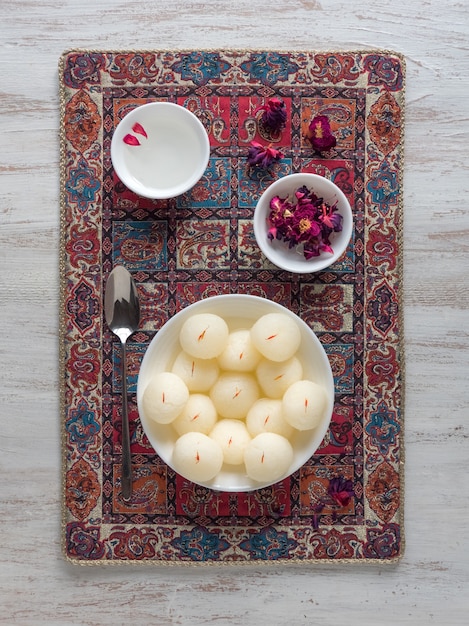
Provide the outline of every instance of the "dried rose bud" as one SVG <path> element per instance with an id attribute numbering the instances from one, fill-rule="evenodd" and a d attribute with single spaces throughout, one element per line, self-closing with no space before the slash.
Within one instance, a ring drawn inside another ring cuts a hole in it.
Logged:
<path id="1" fill-rule="evenodd" d="M 257 110 L 262 110 L 263 112 L 261 119 L 263 126 L 269 131 L 274 134 L 278 134 L 285 127 L 287 114 L 285 103 L 281 100 L 277 98 L 271 98 L 262 106 Z"/>
<path id="2" fill-rule="evenodd" d="M 305 135 L 307 139 L 311 142 L 312 146 L 316 151 L 321 152 L 328 150 L 336 146 L 336 139 L 332 133 L 328 117 L 324 115 L 315 116 L 309 125 L 308 130 Z"/>
<path id="3" fill-rule="evenodd" d="M 250 166 L 259 166 L 265 168 L 269 167 L 273 162 L 278 160 L 283 157 L 283 154 L 278 150 L 269 146 L 265 147 L 258 142 L 252 141 L 248 152 L 247 161 Z"/>
<path id="4" fill-rule="evenodd" d="M 335 503 L 342 507 L 348 505 L 350 501 L 354 496 L 353 484 L 351 480 L 340 477 L 330 479 L 328 490 L 328 495 L 333 499 Z"/>

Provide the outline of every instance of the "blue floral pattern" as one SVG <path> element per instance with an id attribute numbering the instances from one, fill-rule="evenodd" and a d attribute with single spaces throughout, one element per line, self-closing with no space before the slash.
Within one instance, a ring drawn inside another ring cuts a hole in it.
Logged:
<path id="1" fill-rule="evenodd" d="M 97 421 L 95 411 L 91 410 L 86 402 L 83 398 L 78 404 L 77 408 L 70 411 L 70 415 L 66 423 L 66 429 L 68 433 L 70 443 L 76 447 L 80 453 L 84 453 L 89 448 L 93 448 L 96 444 L 97 436 L 100 430 L 99 422 Z"/>
<path id="2" fill-rule="evenodd" d="M 200 561 L 218 560 L 221 552 L 229 548 L 229 543 L 214 532 L 210 532 L 206 529 L 202 527 L 197 527 L 189 531 L 185 531 L 181 532 L 180 536 L 172 541 L 172 544 L 179 552 L 181 559 L 202 562 Z"/>
<path id="3" fill-rule="evenodd" d="M 397 419 L 396 411 L 391 411 L 386 403 L 383 401 L 379 403 L 377 410 L 371 413 L 371 419 L 365 428 L 366 432 L 370 435 L 372 444 L 378 448 L 381 454 L 387 455 L 391 446 L 395 446 L 400 430 L 400 425 Z"/>
<path id="4" fill-rule="evenodd" d="M 391 207 L 397 205 L 400 187 L 397 172 L 392 170 L 389 163 L 384 161 L 379 168 L 373 171 L 373 175 L 367 187 L 371 195 L 372 201 L 383 215 L 387 215 Z"/>
<path id="5" fill-rule="evenodd" d="M 97 193 L 101 189 L 101 184 L 96 174 L 97 169 L 87 164 L 86 160 L 82 158 L 77 162 L 77 167 L 70 170 L 70 174 L 65 186 L 66 191 L 69 193 L 71 202 L 75 202 L 81 212 L 85 212 L 91 204 L 96 201 Z"/>
<path id="6" fill-rule="evenodd" d="M 299 69 L 299 65 L 291 60 L 290 54 L 281 54 L 274 52 L 251 53 L 249 60 L 242 63 L 240 68 L 245 72 L 254 75 L 256 79 L 267 85 L 272 86 L 279 82 L 284 82 L 289 80 L 290 75 L 296 73 Z"/>
<path id="7" fill-rule="evenodd" d="M 271 560 L 276 560 L 280 558 L 288 558 L 291 551 L 295 549 L 297 542 L 293 539 L 289 538 L 286 532 L 282 531 L 277 531 L 273 526 L 258 532 L 252 531 L 249 538 L 241 542 L 240 546 L 243 550 L 247 551 L 252 559 Z"/>
<path id="8" fill-rule="evenodd" d="M 182 55 L 180 59 L 171 65 L 171 69 L 175 72 L 180 74 L 183 81 L 192 81 L 197 85 L 203 85 L 210 81 L 215 81 L 219 80 L 222 74 L 227 72 L 230 68 L 230 64 L 220 58 L 219 53 L 209 52 L 190 52 L 192 53 Z"/>

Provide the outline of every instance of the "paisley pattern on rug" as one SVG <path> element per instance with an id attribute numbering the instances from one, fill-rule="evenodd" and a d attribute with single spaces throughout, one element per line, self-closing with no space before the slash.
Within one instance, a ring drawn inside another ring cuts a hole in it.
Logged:
<path id="1" fill-rule="evenodd" d="M 393 562 L 403 551 L 403 467 L 402 190 L 405 63 L 399 54 L 377 51 L 361 52 L 152 50 L 148 51 L 66 52 L 60 61 L 61 126 L 61 387 L 64 461 L 63 538 L 65 556 L 74 563 L 139 562 L 170 564 L 354 561 Z M 226 293 L 245 293 L 271 299 L 293 310 L 316 332 L 331 362 L 335 385 L 335 406 L 330 428 L 316 454 L 295 474 L 271 487 L 247 493 L 220 493 L 196 485 L 176 474 L 158 457 L 146 438 L 139 420 L 135 395 L 140 363 L 150 340 L 175 313 L 203 298 Z M 252 219 L 257 200 L 272 180 L 299 171 L 318 173 L 334 181 L 345 193 L 353 208 L 354 230 L 349 248 L 334 265 L 316 275 L 293 275 L 277 270 L 261 253 L 253 236 Z M 116 176 L 110 160 L 110 143 L 116 125 L 132 108 L 158 100 L 178 103 L 196 113 L 210 137 L 211 157 L 202 179 L 188 192 L 171 200 L 151 200 L 134 195 Z M 103 321 L 103 286 L 115 264 L 123 264 L 132 272 L 141 298 L 141 325 L 128 342 L 129 415 L 135 487 L 132 501 L 123 501 L 120 485 L 121 433 L 121 381 L 119 343 Z M 327 115 L 337 146 L 322 154 L 315 153 L 304 135 L 313 116 Z M 251 141 L 272 145 L 282 152 L 282 158 L 266 169 L 248 167 L 247 156 Z M 275 133 L 263 126 L 260 109 L 272 96 L 285 102 L 286 124 Z"/>

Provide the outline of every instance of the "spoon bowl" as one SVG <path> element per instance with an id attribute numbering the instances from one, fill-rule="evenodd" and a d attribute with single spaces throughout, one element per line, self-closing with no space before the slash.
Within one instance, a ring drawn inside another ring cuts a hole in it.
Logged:
<path id="1" fill-rule="evenodd" d="M 138 329 L 140 318 L 140 308 L 136 286 L 129 271 L 124 266 L 116 266 L 110 274 L 106 284 L 104 306 L 106 321 L 109 328 L 120 340 L 122 348 L 122 357 L 121 361 L 122 371 L 122 467 L 121 486 L 123 499 L 127 501 L 131 499 L 132 493 L 132 475 L 127 395 L 127 379 L 126 346 L 127 339 Z"/>

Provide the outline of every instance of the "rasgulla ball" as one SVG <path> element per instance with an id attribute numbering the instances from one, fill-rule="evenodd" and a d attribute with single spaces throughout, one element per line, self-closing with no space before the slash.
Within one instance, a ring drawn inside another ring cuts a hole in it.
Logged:
<path id="1" fill-rule="evenodd" d="M 221 417 L 237 419 L 244 419 L 249 409 L 252 405 L 259 397 L 259 388 L 254 376 L 243 372 L 224 372 L 219 377 L 208 394 L 212 400 L 218 413 Z"/>
<path id="2" fill-rule="evenodd" d="M 180 331 L 179 339 L 183 350 L 192 356 L 203 359 L 210 359 L 216 357 L 222 352 L 226 345 L 229 333 L 228 325 L 223 318 L 217 315 L 209 313 L 203 313 L 190 316 L 184 323 Z"/>
<path id="3" fill-rule="evenodd" d="M 187 386 L 189 391 L 200 392 L 208 391 L 217 379 L 219 374 L 219 368 L 216 359 L 199 359 L 194 357 L 183 351 L 181 351 L 177 356 L 172 367 L 172 372 L 180 376 Z"/>
<path id="4" fill-rule="evenodd" d="M 236 371 L 249 371 L 254 370 L 260 359 L 261 355 L 254 346 L 251 337 L 251 332 L 247 329 L 239 329 L 231 332 L 228 337 L 227 343 L 225 348 L 218 358 L 218 363 L 222 369 Z"/>
<path id="5" fill-rule="evenodd" d="M 265 359 L 261 360 L 256 370 L 257 379 L 263 392 L 267 396 L 272 398 L 281 399 L 286 391 L 292 383 L 302 379 L 303 373 L 303 368 L 299 359 L 295 356 L 286 361 L 278 362 Z"/>
<path id="6" fill-rule="evenodd" d="M 238 465 L 243 463 L 244 455 L 244 451 L 251 438 L 244 422 L 236 419 L 222 419 L 216 423 L 209 436 L 217 442 L 222 447 L 224 462 L 229 465 Z"/>
<path id="7" fill-rule="evenodd" d="M 246 447 L 244 455 L 244 459 L 246 471 L 249 477 L 254 480 L 260 482 L 274 482 L 282 478 L 287 472 L 293 460 L 293 449 L 289 441 L 284 437 L 275 433 L 269 432 L 265 432 L 254 437 Z"/>
<path id="8" fill-rule="evenodd" d="M 263 356 L 273 361 L 285 361 L 292 357 L 296 352 L 300 344 L 301 338 L 300 330 L 296 322 L 290 317 L 283 313 L 270 313 L 264 315 L 255 322 L 251 329 L 251 334 L 252 340 L 255 346 Z"/>
<path id="9" fill-rule="evenodd" d="M 169 372 L 161 372 L 153 376 L 146 387 L 142 398 L 144 411 L 146 416 L 156 422 L 162 424 L 166 424 L 170 423 L 177 417 L 184 407 L 189 397 L 189 391 L 186 385 L 180 377 L 173 373 Z"/>
<path id="10" fill-rule="evenodd" d="M 194 393 L 190 395 L 182 411 L 172 423 L 173 426 L 178 434 L 181 435 L 185 433 L 194 431 L 209 434 L 218 419 L 217 412 L 211 400 L 207 395 Z"/>
<path id="11" fill-rule="evenodd" d="M 266 398 L 259 398 L 252 406 L 249 410 L 246 419 L 246 424 L 249 434 L 254 437 L 263 432 L 273 432 L 288 438 L 292 435 L 293 429 L 285 420 L 282 413 L 282 401 L 278 399 Z"/>
<path id="12" fill-rule="evenodd" d="M 202 433 L 192 432 L 187 432 L 177 439 L 174 445 L 172 457 L 172 464 L 175 470 L 188 479 L 197 482 L 203 482 L 213 479 L 219 472 L 223 463 L 223 453 L 220 445 L 214 440 Z"/>
<path id="13" fill-rule="evenodd" d="M 286 421 L 295 428 L 299 430 L 309 430 L 315 428 L 323 418 L 327 403 L 327 399 L 326 394 L 322 386 L 314 382 L 307 380 L 303 380 L 293 383 L 285 393 L 282 400 L 283 415 Z"/>

